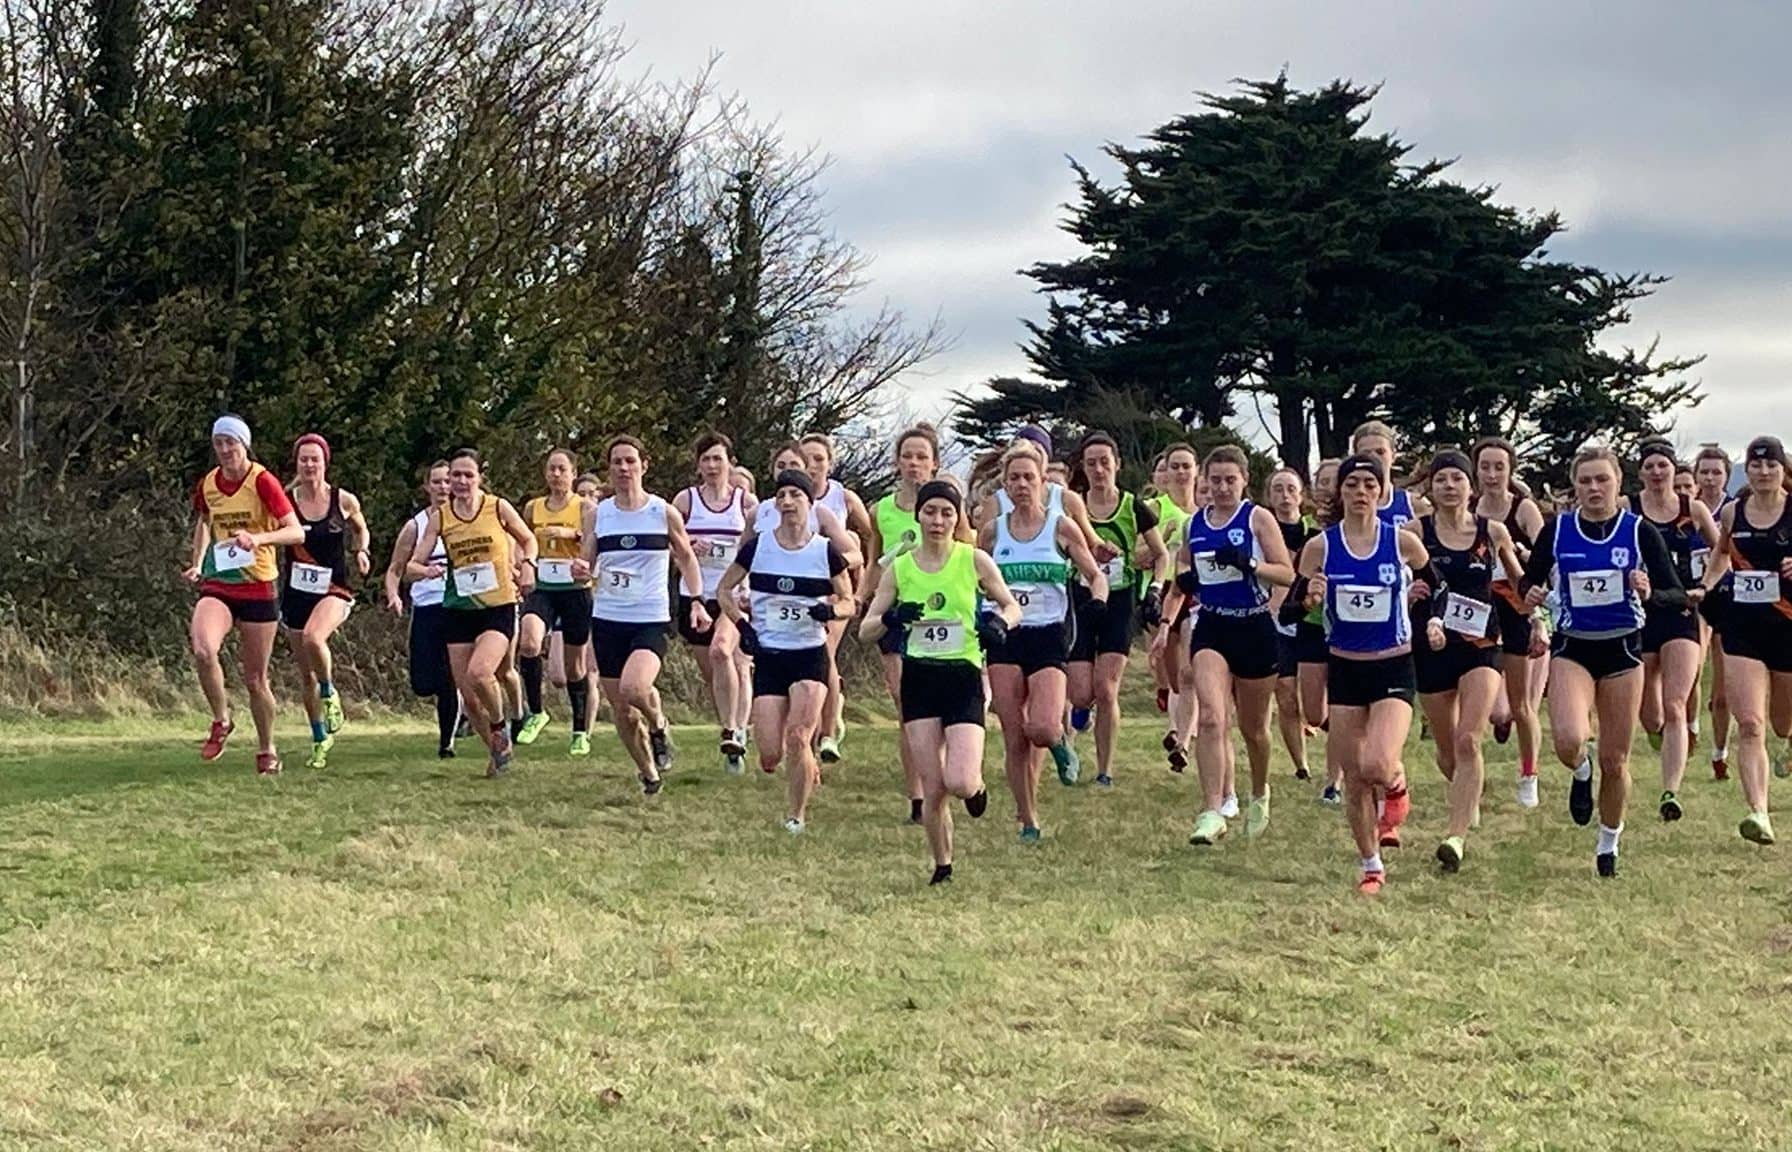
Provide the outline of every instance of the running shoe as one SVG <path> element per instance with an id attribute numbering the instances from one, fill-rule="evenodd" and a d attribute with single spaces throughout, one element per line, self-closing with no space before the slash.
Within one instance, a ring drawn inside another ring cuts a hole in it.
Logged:
<path id="1" fill-rule="evenodd" d="M 256 756 L 256 770 L 259 775 L 270 776 L 278 775 L 282 770 L 283 765 L 276 752 L 258 752 Z"/>
<path id="2" fill-rule="evenodd" d="M 306 763 L 306 767 L 312 769 L 323 769 L 327 767 L 327 760 L 328 754 L 334 743 L 334 737 L 327 734 L 324 739 L 313 743 L 312 749 Z"/>
<path id="3" fill-rule="evenodd" d="M 345 725 L 345 715 L 339 694 L 333 692 L 330 696 L 323 698 L 321 702 L 324 714 L 324 718 L 327 734 L 335 734 Z"/>
<path id="4" fill-rule="evenodd" d="M 1672 822 L 1680 820 L 1683 815 L 1683 810 L 1674 792 L 1664 790 L 1661 795 L 1659 803 L 1659 811 L 1661 819 L 1665 822 Z"/>
<path id="5" fill-rule="evenodd" d="M 725 757 L 724 762 L 725 774 L 732 776 L 738 776 L 744 774 L 745 766 L 744 757 L 740 755 L 730 755 Z"/>
<path id="6" fill-rule="evenodd" d="M 223 722 L 212 721 L 207 739 L 202 743 L 201 760 L 207 762 L 215 761 L 221 756 L 228 739 L 234 731 L 234 723 L 231 719 Z"/>
<path id="7" fill-rule="evenodd" d="M 1740 822 L 1739 831 L 1743 838 L 1759 845 L 1772 845 L 1775 841 L 1768 814 L 1764 812 L 1752 812 Z"/>
<path id="8" fill-rule="evenodd" d="M 1073 707 L 1070 712 L 1071 728 L 1078 733 L 1086 733 L 1090 729 L 1092 714 L 1091 709 L 1085 708 Z"/>
<path id="9" fill-rule="evenodd" d="M 587 757 L 590 753 L 590 738 L 588 732 L 574 732 L 571 736 L 569 748 L 569 757 Z"/>
<path id="10" fill-rule="evenodd" d="M 1336 808 L 1342 807 L 1343 799 L 1339 788 L 1333 785 L 1326 785 L 1318 799 L 1319 803 L 1326 806 Z"/>
<path id="11" fill-rule="evenodd" d="M 1185 771 L 1188 764 L 1187 752 L 1180 744 L 1174 731 L 1166 732 L 1162 740 L 1162 746 L 1165 750 L 1169 766 L 1171 771 L 1179 774 Z"/>
<path id="12" fill-rule="evenodd" d="M 534 744 L 541 733 L 548 726 L 549 718 L 545 712 L 529 714 L 515 735 L 514 742 L 525 746 Z"/>
<path id="13" fill-rule="evenodd" d="M 456 753 L 453 747 L 449 746 L 438 746 L 438 759 L 447 760 L 456 758 Z"/>
<path id="14" fill-rule="evenodd" d="M 1385 883 L 1385 872 L 1380 871 L 1362 873 L 1357 889 L 1360 894 L 1366 896 L 1374 896 L 1380 893 Z"/>
<path id="15" fill-rule="evenodd" d="M 964 803 L 965 809 L 968 815 L 975 819 L 983 816 L 988 807 L 989 797 L 986 789 L 981 789 L 970 797 L 965 798 Z"/>
<path id="16" fill-rule="evenodd" d="M 1105 772 L 1100 772 L 1096 778 L 1096 784 L 1100 787 L 1110 789 L 1113 787 L 1113 778 Z"/>
<path id="17" fill-rule="evenodd" d="M 1080 758 L 1066 740 L 1062 739 L 1048 749 L 1054 763 L 1060 783 L 1065 786 L 1072 786 L 1077 783 L 1080 773 Z"/>
<path id="18" fill-rule="evenodd" d="M 817 752 L 820 762 L 826 764 L 834 764 L 839 762 L 841 758 L 839 742 L 833 735 L 823 736 L 818 742 Z"/>
<path id="19" fill-rule="evenodd" d="M 1042 831 L 1037 826 L 1026 826 L 1019 831 L 1019 841 L 1024 844 L 1038 844 L 1042 838 Z"/>
<path id="20" fill-rule="evenodd" d="M 1512 722 L 1509 720 L 1494 723 L 1492 729 L 1494 737 L 1497 743 L 1503 745 L 1508 742 L 1512 729 Z"/>
<path id="21" fill-rule="evenodd" d="M 1655 752 L 1660 752 L 1663 746 L 1664 741 L 1663 732 L 1646 732 L 1646 737 L 1651 750 Z"/>
<path id="22" fill-rule="evenodd" d="M 785 831 L 792 835 L 801 835 L 805 830 L 805 826 L 803 821 L 793 817 L 785 819 L 783 826 Z"/>
<path id="23" fill-rule="evenodd" d="M 1538 777 L 1533 774 L 1519 777 L 1517 788 L 1517 801 L 1522 808 L 1531 809 L 1538 807 L 1540 800 L 1538 790 Z"/>
<path id="24" fill-rule="evenodd" d="M 1583 750 L 1581 759 L 1576 768 L 1569 795 L 1569 809 L 1572 820 L 1578 825 L 1585 826 L 1591 822 L 1594 809 L 1594 794 L 1592 774 L 1592 746 L 1590 741 Z"/>
<path id="25" fill-rule="evenodd" d="M 1170 693 L 1168 689 L 1164 688 L 1159 688 L 1156 692 L 1155 699 L 1157 711 L 1161 713 L 1167 713 L 1169 705 L 1169 699 Z"/>
<path id="26" fill-rule="evenodd" d="M 1712 760 L 1713 779 L 1720 782 L 1728 780 L 1727 755 L 1714 750 Z"/>
<path id="27" fill-rule="evenodd" d="M 496 778 L 502 776 L 509 768 L 514 757 L 514 748 L 513 741 L 503 729 L 496 729 L 494 733 L 494 738 L 490 751 L 490 757 L 486 774 L 487 778 Z"/>
<path id="28" fill-rule="evenodd" d="M 1404 786 L 1397 791 L 1390 791 L 1386 794 L 1380 819 L 1385 827 L 1396 828 L 1403 826 L 1409 816 L 1411 807 L 1410 793 Z"/>
<path id="29" fill-rule="evenodd" d="M 744 733 L 733 729 L 725 728 L 721 730 L 719 746 L 720 750 L 725 757 L 736 757 L 743 756 L 745 752 L 745 746 Z"/>
<path id="30" fill-rule="evenodd" d="M 1219 810 L 1219 815 L 1228 820 L 1237 817 L 1241 811 L 1236 794 L 1226 794 Z"/>
<path id="31" fill-rule="evenodd" d="M 951 864 L 936 866 L 929 882 L 929 887 L 951 882 L 953 873 Z"/>
<path id="32" fill-rule="evenodd" d="M 656 770 L 663 772 L 672 765 L 674 758 L 674 749 L 669 738 L 669 729 L 661 727 L 650 731 L 649 735 L 653 758 Z"/>
<path id="33" fill-rule="evenodd" d="M 1397 848 L 1402 847 L 1403 843 L 1401 831 L 1398 827 L 1390 827 L 1379 830 L 1378 835 L 1378 842 L 1380 847 L 1387 848 Z"/>
<path id="34" fill-rule="evenodd" d="M 1260 837 L 1267 829 L 1270 820 L 1269 809 L 1269 795 L 1251 799 L 1246 817 L 1245 835 L 1248 840 L 1254 840 Z"/>
<path id="35" fill-rule="evenodd" d="M 1444 873 L 1453 874 L 1459 871 L 1465 852 L 1465 843 L 1462 837 L 1450 836 L 1440 843 L 1436 851 L 1436 857 Z"/>
<path id="36" fill-rule="evenodd" d="M 1228 829 L 1226 820 L 1218 811 L 1208 810 L 1201 813 L 1189 841 L 1190 845 L 1207 846 L 1215 844 L 1227 835 Z"/>
<path id="37" fill-rule="evenodd" d="M 1304 782 L 1311 780 L 1311 774 L 1310 770 L 1305 764 L 1295 766 L 1293 775 L 1295 780 Z"/>
<path id="38" fill-rule="evenodd" d="M 1596 855 L 1596 873 L 1601 878 L 1615 878 L 1617 874 L 1617 854 L 1613 853 L 1601 853 Z"/>
<path id="39" fill-rule="evenodd" d="M 651 778 L 642 778 L 641 782 L 644 795 L 652 796 L 658 794 L 661 790 L 663 786 L 663 781 L 658 777 Z"/>

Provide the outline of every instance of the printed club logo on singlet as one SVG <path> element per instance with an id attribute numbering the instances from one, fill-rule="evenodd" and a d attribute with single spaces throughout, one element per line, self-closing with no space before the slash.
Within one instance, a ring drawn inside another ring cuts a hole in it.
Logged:
<path id="1" fill-rule="evenodd" d="M 626 535 L 621 538 L 620 544 L 622 548 L 626 550 L 631 550 L 636 548 L 637 544 L 637 538 L 632 535 Z"/>
<path id="2" fill-rule="evenodd" d="M 1628 568 L 1630 560 L 1630 553 L 1627 547 L 1616 547 L 1611 550 L 1612 563 L 1619 568 Z"/>
<path id="3" fill-rule="evenodd" d="M 1243 547 L 1246 539 L 1245 533 L 1242 529 L 1236 528 L 1228 529 L 1227 538 L 1230 544 L 1234 547 Z"/>
<path id="4" fill-rule="evenodd" d="M 1378 578 L 1381 584 L 1391 588 L 1398 580 L 1398 568 L 1392 564 L 1379 564 L 1378 569 Z"/>
<path id="5" fill-rule="evenodd" d="M 936 591 L 929 596 L 927 603 L 928 608 L 935 611 L 942 610 L 946 605 L 946 598 L 943 593 Z"/>
<path id="6" fill-rule="evenodd" d="M 789 593 L 795 590 L 795 582 L 791 577 L 785 576 L 777 579 L 777 590 L 781 593 Z"/>

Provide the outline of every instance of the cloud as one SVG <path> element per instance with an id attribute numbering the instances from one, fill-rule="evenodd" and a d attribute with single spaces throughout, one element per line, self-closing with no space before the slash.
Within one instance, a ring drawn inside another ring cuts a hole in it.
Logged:
<path id="1" fill-rule="evenodd" d="M 794 145 L 818 144 L 835 158 L 825 180 L 838 228 L 874 258 L 867 307 L 885 299 L 921 319 L 939 313 L 958 343 L 912 385 L 918 397 L 938 396 L 992 374 L 1025 371 L 1020 320 L 1044 309 L 1018 268 L 1074 251 L 1056 223 L 1073 190 L 1064 155 L 1094 162 L 1104 141 L 1133 139 L 1168 118 L 1195 110 L 1198 91 L 1225 91 L 1233 77 L 1269 77 L 1286 64 L 1295 83 L 1312 86 L 1340 76 L 1383 85 L 1370 125 L 1412 144 L 1415 158 L 1457 157 L 1456 178 L 1495 185 L 1508 204 L 1561 210 L 1571 226 L 1555 253 L 1617 271 L 1643 270 L 1675 276 L 1621 337 L 1640 344 L 1659 331 L 1669 352 L 1710 354 L 1701 371 L 1710 399 L 1679 421 L 1685 436 L 1740 442 L 1767 417 L 1792 422 L 1785 381 L 1792 380 L 1792 351 L 1783 335 L 1792 270 L 1792 227 L 1783 192 L 1792 182 L 1792 99 L 1780 81 L 1785 44 L 1792 43 L 1792 8 L 1736 0 L 1692 6 L 1672 0 L 1637 0 L 1621 6 L 1560 0 L 1459 4 L 1274 0 L 1132 0 L 1120 6 L 1086 0 L 914 0 L 900 5 L 836 0 L 612 0 L 607 9 L 636 47 L 633 69 L 690 76 L 719 51 L 718 83 L 743 95 L 759 117 L 777 119 Z"/>

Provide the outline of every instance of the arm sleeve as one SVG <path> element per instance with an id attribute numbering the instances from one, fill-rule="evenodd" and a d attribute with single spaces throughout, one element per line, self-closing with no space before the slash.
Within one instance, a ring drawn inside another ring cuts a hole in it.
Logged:
<path id="1" fill-rule="evenodd" d="M 264 470 L 257 476 L 257 495 L 272 516 L 278 519 L 283 518 L 293 512 L 293 507 L 289 497 L 278 479 L 271 471 Z"/>
<path id="2" fill-rule="evenodd" d="M 1153 504 L 1135 497 L 1134 502 L 1137 530 L 1141 534 L 1159 526 L 1160 520 L 1157 510 Z"/>
<path id="3" fill-rule="evenodd" d="M 827 545 L 827 555 L 830 575 L 838 575 L 848 570 L 848 565 L 845 557 L 831 540 Z M 756 540 L 752 543 L 756 544 Z"/>
<path id="4" fill-rule="evenodd" d="M 745 570 L 750 570 L 756 552 L 759 536 L 755 536 L 740 545 L 736 553 L 733 563 Z M 830 544 L 830 554 L 834 552 L 834 547 Z"/>
<path id="5" fill-rule="evenodd" d="M 1647 572 L 1651 586 L 1649 605 L 1661 608 L 1682 609 L 1686 607 L 1686 594 L 1670 551 L 1656 526 L 1643 517 L 1638 524 L 1638 541 L 1642 564 Z"/>
<path id="6" fill-rule="evenodd" d="M 1520 588 L 1521 594 L 1530 588 L 1547 584 L 1553 564 L 1554 542 L 1560 517 L 1552 516 L 1547 518 L 1535 542 L 1530 556 L 1526 563 Z"/>

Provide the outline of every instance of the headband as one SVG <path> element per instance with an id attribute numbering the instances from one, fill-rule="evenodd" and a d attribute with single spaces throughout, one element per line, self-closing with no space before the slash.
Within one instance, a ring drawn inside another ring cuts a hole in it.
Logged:
<path id="1" fill-rule="evenodd" d="M 1335 483 L 1341 491 L 1346 479 L 1355 472 L 1366 472 L 1373 476 L 1379 483 L 1385 486 L 1386 480 L 1379 460 L 1366 455 L 1355 454 L 1344 459 L 1339 465 Z"/>
<path id="2" fill-rule="evenodd" d="M 217 418 L 211 428 L 211 436 L 225 436 L 239 441 L 245 449 L 251 447 L 251 435 L 249 427 L 243 419 L 235 415 L 227 414 Z"/>
<path id="3" fill-rule="evenodd" d="M 962 498 L 957 487 L 947 481 L 935 479 L 924 484 L 917 491 L 915 506 L 917 513 L 929 500 L 942 499 L 950 503 L 956 511 L 962 512 Z"/>
<path id="4" fill-rule="evenodd" d="M 785 487 L 793 487 L 799 490 L 810 500 L 814 500 L 814 486 L 813 482 L 806 472 L 793 469 L 786 469 L 777 474 L 774 484 L 774 494 Z"/>
<path id="5" fill-rule="evenodd" d="M 294 443 L 293 451 L 295 460 L 299 449 L 308 444 L 314 444 L 321 450 L 326 467 L 331 459 L 331 449 L 327 440 L 320 434 L 312 432 L 301 435 Z"/>
<path id="6" fill-rule="evenodd" d="M 1783 443 L 1775 436 L 1760 436 L 1750 442 L 1746 451 L 1746 459 L 1751 461 L 1758 460 L 1777 462 L 1784 467 L 1789 465 Z"/>
<path id="7" fill-rule="evenodd" d="M 1662 456 L 1668 459 L 1671 464 L 1677 463 L 1677 456 L 1672 446 L 1666 442 L 1657 440 L 1646 443 L 1639 450 L 1639 463 L 1646 462 L 1651 456 Z"/>
<path id="8" fill-rule="evenodd" d="M 1433 477 L 1441 469 L 1455 469 L 1472 478 L 1474 474 L 1474 469 L 1467 455 L 1457 449 L 1447 449 L 1436 454 L 1431 461 L 1430 470 Z"/>

